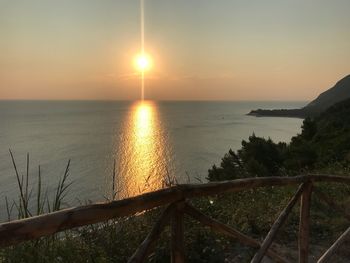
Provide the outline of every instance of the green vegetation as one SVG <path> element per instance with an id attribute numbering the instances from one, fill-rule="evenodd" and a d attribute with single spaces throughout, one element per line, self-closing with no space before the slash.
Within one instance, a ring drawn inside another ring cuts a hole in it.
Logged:
<path id="1" fill-rule="evenodd" d="M 313 119 L 307 117 L 303 122 L 301 134 L 293 137 L 290 144 L 280 143 L 275 143 L 270 139 L 260 138 L 253 135 L 249 137 L 248 141 L 243 141 L 241 149 L 236 152 L 230 150 L 223 158 L 219 168 L 215 165 L 208 171 L 208 181 L 229 180 L 245 177 L 264 176 L 277 176 L 294 175 L 300 173 L 319 171 L 336 166 L 338 171 L 348 172 L 350 161 L 350 99 L 333 106 L 319 116 Z"/>
<path id="2" fill-rule="evenodd" d="M 305 119 L 301 134 L 294 137 L 290 143 L 275 143 L 270 139 L 260 138 L 254 135 L 242 143 L 242 148 L 236 152 L 231 150 L 223 158 L 220 166 L 214 166 L 209 170 L 208 177 L 209 181 L 216 181 L 255 176 L 291 176 L 301 173 L 316 173 L 349 174 L 350 134 L 350 99 L 334 106 L 315 119 Z M 148 233 L 163 208 L 160 208 L 135 216 L 84 227 L 43 238 L 0 250 L 0 262 L 126 262 Z M 269 187 L 232 194 L 219 195 L 209 198 L 202 198 L 191 200 L 192 204 L 209 216 L 229 225 L 257 239 L 264 237 L 279 213 L 286 205 L 288 201 L 296 191 L 296 187 Z M 189 262 L 248 262 L 255 251 L 239 244 L 234 240 L 214 233 L 186 217 L 185 226 L 186 253 Z M 320 255 L 328 245 L 348 227 L 348 222 L 340 213 L 324 203 L 313 194 L 311 214 L 311 254 Z M 296 247 L 299 215 L 299 208 L 297 204 L 280 231 L 276 241 L 278 252 L 293 262 L 297 259 Z M 67 179 L 69 168 L 69 163 L 57 187 L 53 202 L 46 201 L 46 194 L 38 194 L 38 214 L 43 213 L 46 207 L 55 210 L 59 209 L 68 186 Z M 345 207 L 349 202 L 350 187 L 342 185 L 318 184 L 316 188 L 330 196 L 341 206 Z M 169 262 L 169 248 L 170 232 L 168 228 L 162 235 L 154 251 L 150 256 L 150 262 Z M 14 207 L 19 209 L 18 218 L 31 216 L 30 211 L 22 208 L 28 207 L 28 198 L 27 179 L 23 179 L 16 172 L 19 188 L 19 201 Z M 334 262 L 341 262 L 350 257 L 349 252 L 344 250 Z M 38 189 L 41 193 L 41 176 L 39 171 Z"/>

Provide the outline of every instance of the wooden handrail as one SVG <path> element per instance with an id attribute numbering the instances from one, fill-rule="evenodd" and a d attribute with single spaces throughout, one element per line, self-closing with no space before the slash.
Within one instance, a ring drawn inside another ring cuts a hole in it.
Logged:
<path id="1" fill-rule="evenodd" d="M 20 220 L 0 224 L 0 246 L 5 246 L 53 234 L 57 232 L 72 228 L 102 222 L 114 218 L 129 216 L 144 211 L 185 199 L 196 197 L 212 195 L 228 192 L 235 192 L 254 188 L 272 186 L 282 186 L 299 184 L 309 180 L 317 182 L 333 182 L 350 184 L 350 177 L 338 176 L 316 175 L 308 176 L 250 178 L 203 184 L 186 184 L 160 190 L 121 200 L 104 203 L 98 203 L 89 205 L 66 209 L 51 213 Z"/>
<path id="2" fill-rule="evenodd" d="M 307 262 L 307 257 L 309 226 L 308 220 L 310 205 L 310 199 L 313 183 L 320 182 L 329 182 L 350 184 L 350 177 L 343 176 L 321 175 L 302 175 L 304 176 L 286 177 L 271 177 L 236 179 L 238 180 L 201 184 L 185 184 L 163 189 L 118 201 L 114 201 L 106 203 L 99 203 L 62 210 L 47 214 L 29 218 L 0 224 L 0 247 L 16 244 L 26 240 L 30 240 L 53 234 L 60 231 L 82 226 L 101 222 L 115 218 L 134 215 L 139 212 L 166 205 L 170 205 L 166 211 L 170 209 L 173 211 L 173 206 L 176 205 L 175 213 L 179 208 L 177 202 L 181 201 L 183 205 L 185 200 L 197 197 L 207 196 L 231 192 L 235 192 L 262 187 L 282 186 L 302 184 L 307 183 L 306 191 L 302 191 L 302 197 L 300 235 L 301 262 Z M 160 223 L 153 228 L 150 234 L 132 258 L 130 262 L 143 262 L 148 253 L 150 248 L 165 225 L 169 220 L 169 213 L 167 212 L 160 218 Z M 180 219 L 172 214 L 173 222 L 174 240 L 181 239 L 183 211 L 177 211 L 182 213 Z M 179 250 L 175 246 L 174 250 L 179 251 L 176 261 L 183 262 L 183 251 Z M 268 248 L 271 240 L 263 247 L 264 253 L 273 254 Z"/>

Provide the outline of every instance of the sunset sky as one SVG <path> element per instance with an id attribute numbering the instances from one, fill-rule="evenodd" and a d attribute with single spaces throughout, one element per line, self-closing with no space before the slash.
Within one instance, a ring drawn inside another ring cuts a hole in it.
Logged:
<path id="1" fill-rule="evenodd" d="M 145 0 L 145 51 L 153 57 L 153 67 L 146 74 L 146 98 L 161 100 L 310 100 L 350 72 L 350 0 L 344 0 L 205 0 Z M 68 99 L 111 100 L 138 99 L 140 95 L 140 84 L 139 75 L 133 64 L 135 56 L 140 50 L 140 19 L 139 0 L 20 0 L 0 0 L 0 99 Z"/>

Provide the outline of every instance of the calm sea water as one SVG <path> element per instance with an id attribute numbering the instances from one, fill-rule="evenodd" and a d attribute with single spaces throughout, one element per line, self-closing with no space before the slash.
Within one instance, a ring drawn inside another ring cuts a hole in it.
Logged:
<path id="1" fill-rule="evenodd" d="M 259 136 L 270 137 L 275 141 L 288 141 L 299 132 L 303 120 L 292 118 L 258 118 L 244 115 L 252 109 L 261 108 L 293 108 L 303 106 L 306 102 L 143 102 L 98 102 L 8 101 L 0 101 L 0 210 L 4 211 L 5 195 L 11 200 L 17 198 L 18 188 L 8 149 L 13 151 L 20 173 L 25 174 L 26 154 L 30 153 L 30 186 L 36 187 L 38 165 L 41 165 L 43 185 L 49 189 L 49 195 L 64 171 L 67 161 L 71 159 L 70 180 L 74 181 L 66 200 L 72 205 L 88 200 L 97 201 L 111 195 L 114 160 L 116 173 L 115 188 L 119 191 L 118 196 L 121 198 L 156 189 L 163 186 L 168 177 L 176 177 L 179 182 L 189 181 L 196 182 L 198 178 L 204 181 L 208 170 L 214 163 L 218 164 L 221 158 L 230 148 L 239 149 L 242 140 L 247 138 L 253 133 Z"/>

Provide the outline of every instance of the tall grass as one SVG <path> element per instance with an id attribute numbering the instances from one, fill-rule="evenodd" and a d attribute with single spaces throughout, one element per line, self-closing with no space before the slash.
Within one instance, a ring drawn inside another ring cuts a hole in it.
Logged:
<path id="1" fill-rule="evenodd" d="M 30 189 L 30 156 L 27 152 L 26 159 L 26 165 L 25 174 L 20 174 L 18 169 L 16 160 L 13 153 L 10 148 L 9 152 L 11 157 L 18 188 L 18 200 L 13 200 L 11 204 L 6 196 L 5 199 L 7 216 L 7 220 L 9 221 L 13 218 L 14 207 L 17 214 L 17 219 L 21 219 L 30 217 L 34 215 L 38 215 L 49 212 L 57 211 L 61 209 L 64 199 L 68 193 L 68 189 L 73 182 L 68 182 L 69 171 L 70 167 L 70 159 L 68 161 L 63 174 L 60 178 L 54 191 L 54 195 L 51 201 L 48 193 L 49 189 L 47 187 L 43 189 L 41 169 L 40 165 L 38 166 L 37 175 L 37 182 L 36 197 L 33 197 L 34 188 Z M 31 210 L 31 203 L 33 208 Z"/>

